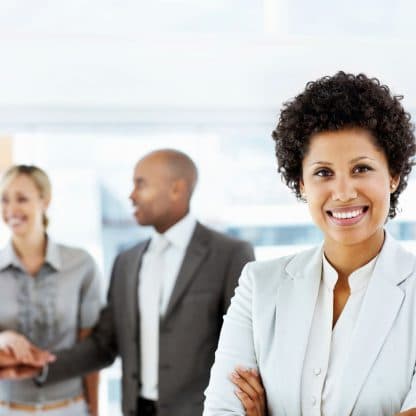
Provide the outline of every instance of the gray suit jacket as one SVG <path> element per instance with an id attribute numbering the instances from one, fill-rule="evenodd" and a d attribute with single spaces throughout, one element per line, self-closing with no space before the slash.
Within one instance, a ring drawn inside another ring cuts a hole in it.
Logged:
<path id="1" fill-rule="evenodd" d="M 208 383 L 210 369 L 213 362 L 224 314 L 228 307 L 243 266 L 254 258 L 253 249 L 248 243 L 230 238 L 198 223 L 188 247 L 165 315 L 160 325 L 159 368 L 159 396 L 158 407 L 160 416 L 198 416 L 202 414 L 203 392 Z M 123 415 L 136 416 L 140 382 L 140 350 L 138 307 L 138 273 L 143 255 L 150 241 L 146 241 L 118 255 L 113 267 L 107 305 L 102 310 L 99 321 L 91 336 L 71 349 L 57 353 L 58 359 L 49 369 L 48 383 L 87 373 L 109 365 L 120 354 L 122 361 L 122 371 Z"/>

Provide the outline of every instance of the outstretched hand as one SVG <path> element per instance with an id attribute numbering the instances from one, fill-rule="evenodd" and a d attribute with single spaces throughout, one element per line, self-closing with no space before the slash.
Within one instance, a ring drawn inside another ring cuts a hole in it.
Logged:
<path id="1" fill-rule="evenodd" d="M 266 397 L 261 378 L 257 370 L 253 369 L 248 369 L 237 367 L 230 377 L 231 381 L 236 385 L 235 393 L 240 400 L 246 412 L 246 416 L 267 416 L 266 403 Z"/>
<path id="2" fill-rule="evenodd" d="M 8 351 L 0 351 L 0 368 L 7 367 L 13 367 L 19 365 L 26 365 L 36 367 L 42 367 L 46 364 L 51 362 L 55 360 L 55 356 L 47 351 L 41 350 L 34 346 L 31 346 L 29 353 L 20 359 L 16 358 L 13 354 Z"/>
<path id="3" fill-rule="evenodd" d="M 10 354 L 19 362 L 26 362 L 31 359 L 33 346 L 31 342 L 24 336 L 14 331 L 10 330 L 0 332 L 0 350 Z"/>
<path id="4" fill-rule="evenodd" d="M 2 345 L 3 348 L 0 348 L 0 379 L 8 378 L 13 379 L 18 379 L 34 377 L 40 372 L 43 366 L 55 360 L 55 356 L 48 352 L 40 349 L 33 345 L 23 337 L 19 335 L 19 336 L 25 339 L 25 350 L 23 354 L 21 349 L 16 355 L 14 347 Z M 13 335 L 12 339 L 17 339 Z M 6 337 L 2 337 L 3 341 Z"/>

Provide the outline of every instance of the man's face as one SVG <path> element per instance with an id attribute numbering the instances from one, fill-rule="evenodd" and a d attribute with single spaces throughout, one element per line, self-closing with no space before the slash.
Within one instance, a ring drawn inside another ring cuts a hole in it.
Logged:
<path id="1" fill-rule="evenodd" d="M 130 197 L 134 207 L 134 215 L 137 221 L 141 225 L 150 225 L 154 227 L 158 230 L 163 229 L 165 223 L 168 222 L 171 215 L 171 210 L 173 202 L 172 195 L 172 179 L 166 161 L 160 155 L 151 155 L 138 162 L 134 171 L 133 181 L 134 185 Z"/>

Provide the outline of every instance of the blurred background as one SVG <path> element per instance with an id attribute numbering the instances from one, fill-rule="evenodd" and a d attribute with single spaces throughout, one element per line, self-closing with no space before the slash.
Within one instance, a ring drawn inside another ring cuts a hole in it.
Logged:
<path id="1" fill-rule="evenodd" d="M 416 107 L 415 56 L 416 27 L 414 23 L 416 3 L 409 0 L 373 0 L 348 2 L 292 0 L 155 0 L 148 2 L 125 0 L 54 1 L 42 0 L 0 0 L 0 171 L 15 163 L 37 164 L 48 172 L 53 182 L 50 235 L 62 242 L 86 248 L 93 254 L 103 273 L 103 298 L 106 291 L 111 263 L 117 253 L 149 235 L 150 230 L 136 226 L 128 198 L 132 185 L 132 173 L 135 162 L 147 152 L 156 148 L 171 147 L 186 151 L 196 162 L 200 171 L 200 182 L 193 201 L 193 212 L 203 223 L 253 242 L 258 258 L 266 258 L 294 251 L 319 241 L 320 235 L 312 225 L 306 210 L 283 185 L 277 174 L 271 132 L 276 123 L 282 103 L 298 94 L 308 81 L 340 70 L 376 76 L 396 93 L 404 95 L 404 105 L 414 116 Z M 408 188 L 401 198 L 402 213 L 387 227 L 416 253 L 416 184 L 412 177 Z M 119 366 L 117 362 L 101 379 L 101 416 L 120 415 Z M 0 224 L 0 245 L 9 238 L 5 227 Z"/>

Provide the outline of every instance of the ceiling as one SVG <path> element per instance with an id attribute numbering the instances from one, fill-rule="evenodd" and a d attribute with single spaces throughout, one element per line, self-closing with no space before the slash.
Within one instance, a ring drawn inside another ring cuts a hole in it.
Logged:
<path id="1" fill-rule="evenodd" d="M 416 7 L 411 1 L 352 1 L 341 3 L 328 0 L 310 2 L 305 0 L 153 0 L 149 2 L 126 0 L 53 1 L 45 0 L 2 0 L 0 7 L 0 126 L 30 120 L 58 120 L 65 121 L 96 120 L 100 122 L 137 121 L 167 116 L 180 117 L 186 114 L 197 119 L 201 112 L 215 118 L 220 114 L 243 114 L 257 118 L 259 113 L 276 112 L 282 102 L 296 94 L 307 81 L 341 69 L 378 76 L 396 91 L 405 95 L 411 106 L 416 104 L 416 84 L 413 80 L 416 31 L 413 21 Z"/>

